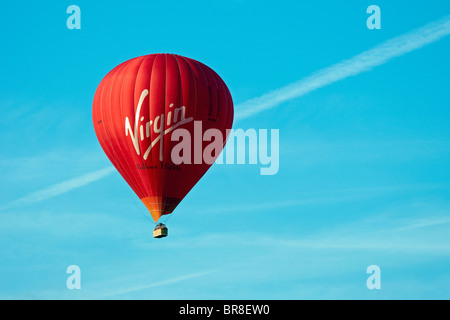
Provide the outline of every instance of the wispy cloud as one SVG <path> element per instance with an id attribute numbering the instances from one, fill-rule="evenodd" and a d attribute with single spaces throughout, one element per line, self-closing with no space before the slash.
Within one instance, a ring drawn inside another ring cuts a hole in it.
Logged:
<path id="1" fill-rule="evenodd" d="M 370 70 L 375 67 L 383 64 L 394 58 L 415 50 L 434 42 L 450 34 L 450 16 L 446 16 L 438 21 L 432 22 L 403 35 L 391 39 L 369 50 L 331 66 L 320 70 L 301 80 L 253 99 L 249 100 L 237 105 L 235 117 L 236 121 L 247 118 L 268 109 L 273 108 L 284 102 L 304 95 L 315 90 L 344 79 Z"/>
<path id="2" fill-rule="evenodd" d="M 0 207 L 0 211 L 19 205 L 39 202 L 53 197 L 70 191 L 101 179 L 111 174 L 115 169 L 111 166 L 106 167 L 106 168 L 94 171 L 72 179 L 67 180 L 62 182 L 31 193 L 11 202 L 3 207 Z"/>
<path id="3" fill-rule="evenodd" d="M 313 233 L 298 234 L 286 232 L 281 235 L 275 235 L 257 232 L 235 233 L 208 233 L 190 237 L 188 241 L 171 244 L 178 247 L 185 246 L 203 247 L 238 247 L 242 248 L 255 247 L 264 247 L 267 254 L 270 248 L 275 249 L 281 255 L 287 249 L 291 254 L 291 250 L 334 250 L 352 250 L 393 252 L 404 253 L 419 252 L 432 255 L 450 253 L 449 237 L 447 230 L 450 221 L 448 211 L 435 214 L 426 218 L 422 217 L 406 219 L 396 218 L 392 215 L 382 213 L 376 216 L 361 220 L 357 220 L 342 225 L 323 228 Z"/>
<path id="4" fill-rule="evenodd" d="M 395 231 L 404 231 L 423 228 L 432 227 L 448 224 L 450 223 L 450 217 L 446 216 L 444 217 L 440 217 L 429 219 L 431 218 L 418 219 L 410 223 L 403 226 L 401 226 L 395 229 Z"/>
<path id="5" fill-rule="evenodd" d="M 102 298 L 107 297 L 117 296 L 119 295 L 132 293 L 143 290 L 163 286 L 173 284 L 191 279 L 197 278 L 203 276 L 213 273 L 217 271 L 216 269 L 211 269 L 213 270 L 208 270 L 195 273 L 192 273 L 176 277 L 169 278 L 161 281 L 148 283 L 148 284 L 139 285 L 126 288 L 122 288 L 115 290 L 109 290 L 107 294 L 102 295 Z"/>
<path id="6" fill-rule="evenodd" d="M 347 203 L 366 200 L 389 195 L 424 193 L 428 191 L 445 190 L 449 189 L 450 185 L 442 183 L 411 183 L 409 184 L 386 185 L 362 187 L 322 190 L 318 192 L 299 193 L 295 194 L 295 199 L 291 198 L 281 199 L 255 203 L 222 204 L 207 210 L 203 207 L 190 208 L 195 214 L 209 213 L 223 213 L 232 214 L 230 213 L 242 214 L 242 212 L 248 212 L 273 210 L 297 207 L 309 205 L 324 205 L 340 203 Z"/>

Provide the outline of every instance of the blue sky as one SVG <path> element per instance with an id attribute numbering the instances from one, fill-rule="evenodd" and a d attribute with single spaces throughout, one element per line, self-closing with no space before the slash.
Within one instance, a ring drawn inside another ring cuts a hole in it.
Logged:
<path id="1" fill-rule="evenodd" d="M 150 1 L 146 3 L 131 0 L 124 2 L 107 1 L 43 2 L 29 4 L 1 3 L 0 8 L 0 40 L 3 48 L 0 61 L 0 149 L 0 299 L 437 299 L 449 299 L 450 278 L 450 179 L 449 38 L 450 5 L 443 1 L 401 1 L 353 2 L 318 1 L 306 4 L 290 1 Z M 151 237 L 154 225 L 139 200 L 107 160 L 96 139 L 91 120 L 92 99 L 97 86 L 106 73 L 121 62 L 137 56 L 161 52 L 177 53 L 201 61 L 215 70 L 226 81 L 235 102 L 235 113 L 241 116 L 234 128 L 279 129 L 280 168 L 276 175 L 262 176 L 258 165 L 214 165 L 177 208 L 168 223 L 170 237 L 159 240 Z M 374 3 L 381 8 L 381 30 L 368 30 L 366 8 Z M 74 4 L 81 8 L 81 30 L 66 29 L 67 7 Z M 68 265 L 80 266 L 82 290 L 69 290 L 66 286 Z M 366 267 L 377 264 L 381 270 L 381 290 L 368 290 Z M 280 102 L 261 107 L 269 98 L 278 98 Z M 251 115 L 243 117 L 245 110 L 252 110 Z M 367 64 L 361 69 L 361 56 Z"/>

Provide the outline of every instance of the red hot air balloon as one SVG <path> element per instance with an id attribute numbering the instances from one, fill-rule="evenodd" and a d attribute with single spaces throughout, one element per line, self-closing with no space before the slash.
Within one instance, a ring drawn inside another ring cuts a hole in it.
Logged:
<path id="1" fill-rule="evenodd" d="M 172 139 L 172 134 L 178 130 L 189 133 L 193 141 L 200 125 L 203 132 L 212 128 L 221 131 L 223 138 L 220 150 L 216 150 L 214 157 L 217 158 L 224 146 L 233 121 L 233 102 L 229 91 L 223 80 L 209 67 L 195 60 L 174 54 L 151 54 L 129 60 L 117 66 L 104 77 L 96 91 L 93 103 L 93 121 L 96 134 L 101 146 L 109 159 L 115 167 L 148 209 L 155 222 L 163 215 L 170 214 L 210 167 L 212 162 L 203 160 L 201 156 L 206 146 L 205 141 L 191 143 L 190 150 L 182 150 L 195 156 L 195 161 L 185 161 L 181 163 L 172 159 L 172 150 L 178 143 L 180 138 Z"/>

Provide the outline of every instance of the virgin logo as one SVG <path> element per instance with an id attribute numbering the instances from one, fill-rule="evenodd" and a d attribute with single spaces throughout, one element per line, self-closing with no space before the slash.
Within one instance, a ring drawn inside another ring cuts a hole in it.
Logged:
<path id="1" fill-rule="evenodd" d="M 209 128 L 203 132 L 202 121 L 194 121 L 192 132 L 184 128 L 178 128 L 184 124 L 191 122 L 193 118 L 185 118 L 186 107 L 173 108 L 173 104 L 169 104 L 170 111 L 157 116 L 152 120 L 145 122 L 145 117 L 141 115 L 141 109 L 144 101 L 149 94 L 149 90 L 144 90 L 141 94 L 137 107 L 133 127 L 127 116 L 125 120 L 125 134 L 130 137 L 137 155 L 141 155 L 143 151 L 143 159 L 147 160 L 149 153 L 156 144 L 160 141 L 159 160 L 163 161 L 164 135 L 174 131 L 170 138 L 178 143 L 173 146 L 170 154 L 172 165 L 189 164 L 200 164 L 205 163 L 211 165 L 215 162 L 219 164 L 245 164 L 248 160 L 248 164 L 262 164 L 261 175 L 273 175 L 278 172 L 279 164 L 279 129 L 270 129 L 270 143 L 267 129 L 249 129 L 245 131 L 241 129 L 226 129 L 225 137 L 222 131 L 216 128 Z M 152 139 L 149 146 L 145 151 L 140 149 L 140 142 L 146 139 Z M 158 167 L 153 164 L 138 165 L 139 169 L 151 170 Z M 225 152 L 222 151 L 228 136 L 228 141 Z"/>
<path id="2" fill-rule="evenodd" d="M 163 160 L 163 140 L 164 135 L 187 123 L 191 122 L 194 118 L 185 118 L 186 107 L 182 106 L 168 112 L 166 118 L 164 113 L 158 116 L 153 120 L 144 123 L 144 116 L 141 116 L 141 109 L 144 101 L 150 92 L 146 89 L 142 91 L 137 107 L 134 124 L 134 129 L 131 125 L 128 116 L 125 120 L 125 133 L 127 137 L 129 134 L 137 155 L 141 155 L 141 152 L 139 142 L 152 137 L 156 137 L 151 142 L 149 147 L 145 151 L 143 155 L 143 159 L 146 160 L 151 150 L 156 145 L 157 141 L 161 141 L 160 145 L 159 160 Z M 168 106 L 173 109 L 173 102 Z"/>

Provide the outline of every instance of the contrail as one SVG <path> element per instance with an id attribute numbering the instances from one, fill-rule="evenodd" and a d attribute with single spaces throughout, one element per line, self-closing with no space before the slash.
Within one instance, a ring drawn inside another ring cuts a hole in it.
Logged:
<path id="1" fill-rule="evenodd" d="M 275 107 L 284 102 L 301 96 L 335 82 L 370 70 L 389 61 L 389 60 L 420 48 L 426 45 L 437 41 L 450 34 L 450 14 L 441 19 L 427 24 L 405 34 L 391 39 L 373 48 L 344 61 L 318 71 L 305 78 L 284 87 L 236 105 L 235 122 L 257 114 L 265 110 Z M 49 187 L 35 192 L 16 200 L 5 206 L 0 207 L 0 211 L 18 204 L 38 202 L 83 186 L 97 180 L 102 179 L 114 171 L 112 166 L 107 168 L 89 173 L 84 175 Z"/>
<path id="2" fill-rule="evenodd" d="M 17 205 L 24 204 L 39 202 L 44 200 L 70 191 L 77 188 L 81 187 L 90 183 L 101 179 L 114 172 L 114 167 L 110 166 L 103 169 L 97 170 L 83 175 L 48 187 L 31 193 L 8 204 L 2 207 L 0 207 L 0 211 L 10 208 Z"/>
<path id="3" fill-rule="evenodd" d="M 450 34 L 450 14 L 443 18 L 434 22 L 429 23 L 421 27 L 407 33 L 391 39 L 369 50 L 331 66 L 320 70 L 305 78 L 281 88 L 268 93 L 256 98 L 251 99 L 237 105 L 235 119 L 237 121 L 247 118 L 268 109 L 273 108 L 284 102 L 304 95 L 315 90 L 341 80 L 370 70 L 375 67 L 383 64 L 394 58 L 412 51 L 439 40 L 444 37 Z"/>

